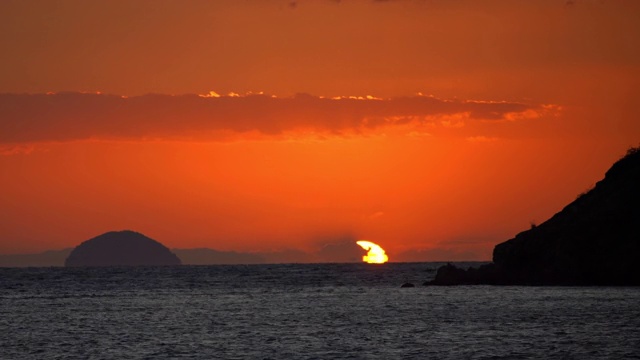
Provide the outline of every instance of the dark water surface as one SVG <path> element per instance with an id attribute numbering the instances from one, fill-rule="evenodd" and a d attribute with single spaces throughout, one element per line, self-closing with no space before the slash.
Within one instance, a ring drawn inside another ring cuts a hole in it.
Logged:
<path id="1" fill-rule="evenodd" d="M 418 285 L 434 276 L 438 263 L 372 265 L 359 264 L 212 266 L 151 268 L 102 268 L 70 269 L 60 268 L 0 269 L 0 359 L 247 359 L 334 359 L 338 358 L 419 359 L 619 359 L 640 358 L 640 287 L 518 287 L 472 286 L 399 288 L 407 279 Z"/>

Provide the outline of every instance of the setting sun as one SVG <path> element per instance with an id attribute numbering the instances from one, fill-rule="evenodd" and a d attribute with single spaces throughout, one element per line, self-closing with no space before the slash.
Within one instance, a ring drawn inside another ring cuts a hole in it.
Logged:
<path id="1" fill-rule="evenodd" d="M 367 254 L 363 256 L 363 261 L 369 263 L 374 263 L 379 264 L 387 262 L 389 259 L 385 252 L 385 250 L 378 245 L 374 243 L 367 241 L 362 240 L 355 242 L 366 251 L 367 249 Z"/>

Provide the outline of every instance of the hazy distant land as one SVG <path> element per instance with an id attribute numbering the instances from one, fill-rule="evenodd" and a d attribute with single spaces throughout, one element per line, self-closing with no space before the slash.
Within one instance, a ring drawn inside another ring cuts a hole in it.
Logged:
<path id="1" fill-rule="evenodd" d="M 225 251 L 208 248 L 199 248 L 189 249 L 175 248 L 170 250 L 181 260 L 183 265 L 218 265 L 251 264 L 305 263 L 349 263 L 360 262 L 364 253 L 357 245 L 349 243 L 331 244 L 316 252 L 306 252 L 294 249 L 268 252 L 247 252 Z M 0 267 L 63 267 L 66 259 L 74 248 L 65 248 L 67 249 L 53 250 L 30 254 L 0 254 Z M 446 261 L 451 259 L 444 258 L 449 252 L 442 250 L 433 250 L 399 254 L 390 259 L 394 262 Z M 461 261 L 475 261 L 473 252 L 460 259 L 455 259 Z M 439 256 L 430 260 L 431 255 Z"/>
<path id="2" fill-rule="evenodd" d="M 308 252 L 296 249 L 287 249 L 268 251 L 245 252 L 237 251 L 227 251 L 208 248 L 176 248 L 170 249 L 181 261 L 182 265 L 223 265 L 246 264 L 272 264 L 295 263 L 353 263 L 362 262 L 362 257 L 366 252 L 355 243 L 356 239 L 345 239 L 338 242 L 326 244 L 317 250 Z M 0 254 L 0 267 L 60 267 L 65 266 L 65 261 L 74 248 L 67 248 L 30 254 Z M 472 251 L 461 253 L 445 249 L 429 249 L 427 250 L 413 250 L 389 255 L 391 262 L 420 262 L 431 261 L 440 262 L 453 261 L 472 262 L 477 261 L 486 262 L 488 259 L 479 259 L 477 254 Z"/>
<path id="3" fill-rule="evenodd" d="M 354 256 L 338 258 L 333 261 L 329 258 L 323 258 L 317 253 L 308 253 L 297 250 L 286 250 L 275 252 L 259 252 L 251 253 L 247 252 L 223 251 L 207 248 L 198 248 L 194 249 L 171 249 L 171 251 L 179 257 L 183 265 L 206 265 L 229 264 L 257 264 L 280 263 L 302 263 L 325 262 L 361 262 L 361 253 Z M 73 248 L 67 248 L 67 249 L 48 251 L 32 254 L 0 254 L 0 267 L 62 267 Z"/>
<path id="4" fill-rule="evenodd" d="M 54 267 L 63 266 L 66 259 L 73 249 L 68 247 L 67 249 L 46 251 L 41 253 L 27 254 L 0 254 L 0 267 Z"/>
<path id="5" fill-rule="evenodd" d="M 318 261 L 317 255 L 295 250 L 288 250 L 276 252 L 260 252 L 252 253 L 229 251 L 223 251 L 206 248 L 197 248 L 195 249 L 171 249 L 171 251 L 179 257 L 183 265 L 249 264 L 288 263 L 331 262 L 333 261 Z M 67 249 L 47 251 L 41 253 L 29 254 L 0 254 L 0 267 L 60 267 L 64 266 L 65 261 L 73 249 L 68 247 Z M 352 257 L 341 261 L 334 262 L 361 262 L 360 257 Z"/>
<path id="6" fill-rule="evenodd" d="M 258 253 L 244 253 L 220 251 L 206 248 L 198 249 L 171 249 L 172 252 L 178 256 L 184 265 L 236 264 L 261 264 L 267 262 L 266 257 Z M 47 251 L 41 253 L 29 254 L 0 254 L 0 267 L 62 267 L 73 248 L 66 249 Z"/>

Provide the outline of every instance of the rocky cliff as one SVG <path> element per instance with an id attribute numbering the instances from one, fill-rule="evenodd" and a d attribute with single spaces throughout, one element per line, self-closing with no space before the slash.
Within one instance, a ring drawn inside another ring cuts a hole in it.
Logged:
<path id="1" fill-rule="evenodd" d="M 640 148 L 633 148 L 607 171 L 604 179 L 598 182 L 593 189 L 583 194 L 547 221 L 517 235 L 513 238 L 494 247 L 493 263 L 476 269 L 462 270 L 449 265 L 439 269 L 435 279 L 427 284 L 438 285 L 465 284 L 517 284 L 540 285 L 640 285 L 640 268 L 637 261 L 640 256 Z"/>

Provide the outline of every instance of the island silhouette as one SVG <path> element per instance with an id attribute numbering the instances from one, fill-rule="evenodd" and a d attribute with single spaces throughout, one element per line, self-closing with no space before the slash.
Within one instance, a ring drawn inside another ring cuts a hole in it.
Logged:
<path id="1" fill-rule="evenodd" d="M 428 281 L 424 285 L 454 285 L 477 284 L 512 285 L 640 285 L 640 268 L 637 263 L 640 253 L 640 147 L 632 148 L 606 172 L 604 179 L 596 183 L 595 187 L 581 195 L 559 212 L 543 223 L 518 234 L 512 239 L 494 246 L 493 262 L 478 268 L 462 269 L 450 264 L 440 267 L 434 280 Z"/>
<path id="2" fill-rule="evenodd" d="M 70 267 L 93 266 L 162 266 L 181 265 L 180 259 L 166 247 L 159 242 L 137 232 L 126 230 L 124 231 L 114 231 L 108 232 L 83 242 L 72 250 L 65 262 L 65 266 Z"/>

